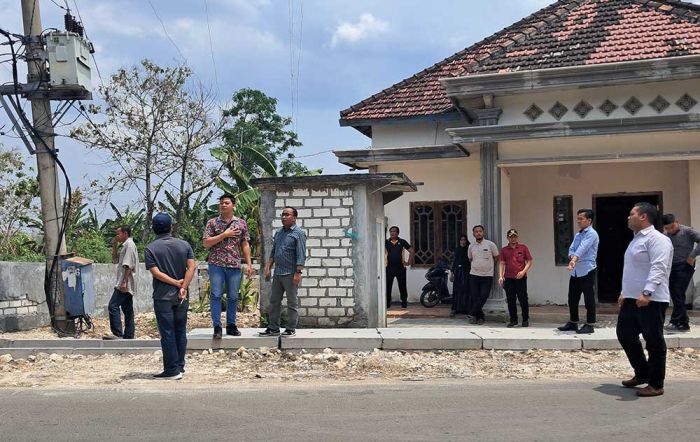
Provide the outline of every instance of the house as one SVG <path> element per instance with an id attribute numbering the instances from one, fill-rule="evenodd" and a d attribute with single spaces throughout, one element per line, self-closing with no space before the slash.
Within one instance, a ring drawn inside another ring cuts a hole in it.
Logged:
<path id="1" fill-rule="evenodd" d="M 425 271 L 439 256 L 451 257 L 459 234 L 470 233 L 472 225 L 485 224 L 488 237 L 501 246 L 507 229 L 515 227 L 535 258 L 528 284 L 532 304 L 565 304 L 569 277 L 566 268 L 567 249 L 575 232 L 575 211 L 582 207 L 596 210 L 595 226 L 601 237 L 597 293 L 599 303 L 614 302 L 620 293 L 623 252 L 632 235 L 625 222 L 633 203 L 648 200 L 688 224 L 700 227 L 700 10 L 700 6 L 678 1 L 630 0 L 561 0 L 428 68 L 340 112 L 340 125 L 351 127 L 371 138 L 370 149 L 335 151 L 340 162 L 356 169 L 369 169 L 370 173 L 402 172 L 415 183 L 423 183 L 416 192 L 407 193 L 386 206 L 387 225 L 397 225 L 416 250 L 416 267 L 408 272 L 410 300 L 417 300 Z"/>

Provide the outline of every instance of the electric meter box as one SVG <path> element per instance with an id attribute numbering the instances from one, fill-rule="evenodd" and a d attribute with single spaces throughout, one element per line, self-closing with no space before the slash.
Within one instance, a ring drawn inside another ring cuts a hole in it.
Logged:
<path id="1" fill-rule="evenodd" d="M 58 89 L 65 88 L 70 89 L 81 88 L 88 92 L 92 92 L 90 56 L 90 46 L 87 40 L 74 33 L 68 32 L 51 32 L 45 37 L 50 73 L 50 83 L 52 87 Z"/>
<path id="2" fill-rule="evenodd" d="M 62 277 L 65 303 L 66 314 L 68 318 L 73 318 L 94 313 L 96 300 L 95 299 L 94 272 L 93 261 L 79 257 L 73 257 L 61 260 Z"/>

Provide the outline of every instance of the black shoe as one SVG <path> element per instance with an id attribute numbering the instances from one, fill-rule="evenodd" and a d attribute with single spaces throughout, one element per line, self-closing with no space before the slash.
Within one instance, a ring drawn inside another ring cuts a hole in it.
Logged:
<path id="1" fill-rule="evenodd" d="M 476 320 L 476 325 L 483 325 L 485 323 L 485 319 L 481 318 L 480 318 Z"/>
<path id="2" fill-rule="evenodd" d="M 268 328 L 258 334 L 261 337 L 271 337 L 280 336 L 280 332 L 278 331 L 273 331 Z"/>
<path id="3" fill-rule="evenodd" d="M 296 334 L 295 331 L 296 330 L 286 329 L 285 330 L 282 334 L 282 336 L 294 336 Z"/>
<path id="4" fill-rule="evenodd" d="M 241 336 L 241 332 L 240 332 L 235 324 L 231 324 L 226 326 L 226 333 L 227 335 L 236 336 Z"/>
<path id="5" fill-rule="evenodd" d="M 512 328 L 516 326 L 518 324 L 517 321 L 511 321 L 507 324 L 507 328 Z"/>
<path id="6" fill-rule="evenodd" d="M 584 324 L 581 328 L 578 329 L 577 333 L 580 334 L 590 334 L 594 333 L 594 328 L 592 325 L 588 324 Z"/>
<path id="7" fill-rule="evenodd" d="M 454 317 L 456 316 L 456 312 L 454 311 L 450 311 L 449 317 Z"/>
<path id="8" fill-rule="evenodd" d="M 477 319 L 475 317 L 469 316 L 468 318 L 468 322 L 471 324 L 477 324 Z"/>
<path id="9" fill-rule="evenodd" d="M 680 324 L 682 325 L 678 325 L 677 330 L 681 332 L 689 332 L 690 330 L 690 328 L 688 324 Z"/>
<path id="10" fill-rule="evenodd" d="M 154 379 L 167 380 L 179 380 L 183 378 L 182 372 L 179 372 L 175 374 L 167 374 L 164 372 L 161 373 L 153 375 Z"/>
<path id="11" fill-rule="evenodd" d="M 101 338 L 104 340 L 116 340 L 123 339 L 122 337 L 114 335 L 105 335 Z"/>
<path id="12" fill-rule="evenodd" d="M 402 302 L 401 307 L 402 309 L 406 309 L 407 308 L 407 304 L 406 302 Z"/>
<path id="13" fill-rule="evenodd" d="M 578 331 L 578 328 L 576 323 L 572 322 L 567 322 L 564 326 L 558 327 L 558 330 L 561 331 Z"/>
<path id="14" fill-rule="evenodd" d="M 524 322 L 523 320 L 521 327 L 529 327 L 529 321 L 525 320 Z"/>
<path id="15" fill-rule="evenodd" d="M 213 340 L 214 339 L 221 339 L 222 337 L 222 327 L 220 326 L 214 326 Z"/>

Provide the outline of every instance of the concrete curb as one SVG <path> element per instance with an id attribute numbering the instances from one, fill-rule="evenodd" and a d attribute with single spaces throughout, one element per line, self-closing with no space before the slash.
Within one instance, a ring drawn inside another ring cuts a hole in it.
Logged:
<path id="1" fill-rule="evenodd" d="M 556 329 L 532 327 L 528 328 L 484 327 L 419 327 L 367 329 L 299 329 L 294 337 L 258 337 L 259 329 L 240 329 L 242 337 L 225 336 L 220 340 L 212 340 L 213 329 L 206 328 L 194 329 L 188 335 L 188 351 L 248 348 L 277 348 L 294 351 L 303 349 L 313 351 L 331 348 L 337 351 L 370 351 L 374 349 L 391 350 L 463 350 L 485 349 L 490 350 L 616 350 L 620 349 L 614 328 L 598 328 L 591 336 L 560 332 Z M 14 340 L 10 339 L 0 339 L 0 355 L 9 353 L 14 357 L 25 357 L 31 354 L 46 353 L 95 355 L 110 354 L 137 354 L 152 353 L 160 350 L 160 341 L 156 339 L 106 341 L 93 339 Z M 666 335 L 667 348 L 700 348 L 700 330 L 694 330 L 688 333 L 671 333 Z"/>

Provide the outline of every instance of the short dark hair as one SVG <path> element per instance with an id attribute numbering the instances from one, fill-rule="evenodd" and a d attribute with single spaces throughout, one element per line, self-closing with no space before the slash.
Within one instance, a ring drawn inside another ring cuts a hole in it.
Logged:
<path id="1" fill-rule="evenodd" d="M 230 194 L 224 194 L 219 197 L 219 202 L 220 202 L 224 199 L 229 199 L 234 205 L 236 202 L 236 197 Z"/>
<path id="2" fill-rule="evenodd" d="M 481 228 L 484 232 L 485 230 L 485 229 L 483 225 L 478 224 L 478 225 L 473 226 L 472 231 L 473 233 L 477 228 Z"/>
<path id="3" fill-rule="evenodd" d="M 282 210 L 287 209 L 291 209 L 292 212 L 295 218 L 298 217 L 298 212 L 296 208 L 290 206 L 286 206 L 282 208 L 284 209 Z"/>
<path id="4" fill-rule="evenodd" d="M 586 218 L 592 221 L 594 220 L 594 211 L 591 209 L 580 209 L 577 211 L 577 215 L 579 214 L 583 214 L 585 218 Z"/>
<path id="5" fill-rule="evenodd" d="M 389 229 L 389 233 L 392 229 L 396 229 L 398 235 L 399 232 L 400 234 L 400 230 L 398 226 L 391 226 Z"/>
<path id="6" fill-rule="evenodd" d="M 648 220 L 653 226 L 658 218 L 658 211 L 657 207 L 652 204 L 648 202 L 638 202 L 633 206 L 637 208 L 637 212 L 641 215 L 647 215 Z"/>
<path id="7" fill-rule="evenodd" d="M 131 237 L 132 231 L 131 227 L 127 225 L 121 225 L 116 228 L 127 234 L 127 236 Z"/>
<path id="8" fill-rule="evenodd" d="M 668 225 L 673 224 L 676 222 L 676 218 L 674 214 L 670 213 L 666 213 L 668 214 L 664 214 L 662 218 L 662 224 L 664 225 Z"/>

